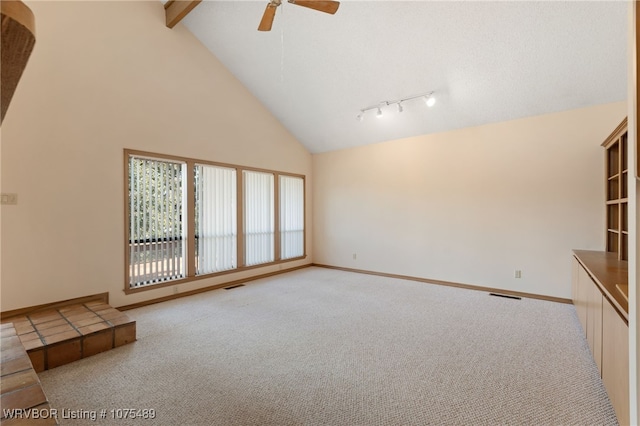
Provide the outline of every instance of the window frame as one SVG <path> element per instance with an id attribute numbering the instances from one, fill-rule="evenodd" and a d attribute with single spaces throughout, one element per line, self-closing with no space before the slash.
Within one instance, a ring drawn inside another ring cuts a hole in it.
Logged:
<path id="1" fill-rule="evenodd" d="M 125 148 L 123 153 L 124 173 L 124 189 L 123 193 L 124 203 L 124 294 L 133 294 L 141 292 L 235 273 L 265 267 L 302 260 L 307 257 L 306 239 L 307 231 L 307 220 L 306 175 L 266 169 L 165 154 L 129 149 Z M 186 259 L 186 277 L 132 288 L 128 285 L 130 281 L 129 270 L 129 255 L 130 237 L 129 223 L 130 219 L 129 176 L 129 160 L 131 156 L 170 161 L 184 162 L 186 169 L 186 178 L 185 187 L 187 203 L 184 209 L 186 216 L 186 249 L 184 255 Z M 195 183 L 194 168 L 198 165 L 208 165 L 227 168 L 236 169 L 236 188 L 237 240 L 236 244 L 237 254 L 237 268 L 199 275 L 196 274 L 195 237 Z M 274 178 L 274 242 L 273 246 L 274 254 L 274 261 L 250 266 L 245 265 L 244 198 L 244 186 L 243 171 L 249 171 L 272 174 Z M 280 176 L 289 176 L 303 179 L 303 213 L 304 221 L 303 244 L 303 255 L 293 258 L 281 259 L 280 234 Z"/>

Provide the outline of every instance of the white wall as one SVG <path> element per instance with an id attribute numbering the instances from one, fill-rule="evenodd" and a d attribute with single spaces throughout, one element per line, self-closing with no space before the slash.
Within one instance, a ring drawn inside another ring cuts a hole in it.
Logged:
<path id="1" fill-rule="evenodd" d="M 37 38 L 35 47 L 2 126 L 2 192 L 18 193 L 18 206 L 2 206 L 2 311 L 58 301 L 108 291 L 114 307 L 172 294 L 171 287 L 124 296 L 124 207 L 123 148 L 128 148 L 303 174 L 307 175 L 307 223 L 311 222 L 311 154 L 180 24 L 172 30 L 165 27 L 163 5 L 159 2 L 37 2 L 26 2 L 36 16 Z M 280 269 L 278 265 L 182 285 L 181 292 Z M 285 263 L 285 268 L 311 262 L 311 232 L 307 233 L 307 260 Z"/>
<path id="2" fill-rule="evenodd" d="M 323 264 L 512 290 L 570 299 L 571 248 L 604 250 L 604 152 L 600 145 L 626 115 L 626 102 L 621 102 L 576 110 L 389 142 L 313 156 L 314 230 L 314 263 Z M 515 269 L 522 270 L 522 278 L 514 279 Z"/>

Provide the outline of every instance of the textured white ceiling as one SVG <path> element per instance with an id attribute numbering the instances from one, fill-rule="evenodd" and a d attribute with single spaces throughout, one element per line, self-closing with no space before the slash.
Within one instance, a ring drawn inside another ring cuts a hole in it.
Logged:
<path id="1" fill-rule="evenodd" d="M 182 22 L 273 114 L 298 140 L 315 153 L 559 111 L 626 99 L 627 45 L 627 2 L 476 2 L 364 1 L 344 0 L 334 16 L 284 2 L 278 9 L 272 31 L 265 33 L 256 30 L 267 1 L 203 1 Z M 385 108 L 383 118 L 376 118 L 374 112 L 368 112 L 362 122 L 355 120 L 359 110 L 382 101 L 400 99 L 434 90 L 438 103 L 430 109 L 419 99 L 406 103 L 402 114 L 394 107 Z"/>

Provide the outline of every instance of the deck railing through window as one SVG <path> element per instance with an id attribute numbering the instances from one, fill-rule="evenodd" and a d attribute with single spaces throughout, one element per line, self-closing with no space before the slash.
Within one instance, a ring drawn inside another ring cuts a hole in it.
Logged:
<path id="1" fill-rule="evenodd" d="M 185 277 L 185 255 L 185 224 L 182 218 L 185 203 L 184 178 L 184 163 L 145 158 L 131 155 L 129 160 L 129 286 L 132 288 Z"/>

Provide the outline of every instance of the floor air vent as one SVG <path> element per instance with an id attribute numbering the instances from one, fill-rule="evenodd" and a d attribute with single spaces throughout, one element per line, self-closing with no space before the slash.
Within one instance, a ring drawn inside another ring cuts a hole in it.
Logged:
<path id="1" fill-rule="evenodd" d="M 234 289 L 235 288 L 244 286 L 244 284 L 240 284 L 236 285 L 223 288 L 226 290 Z"/>
<path id="2" fill-rule="evenodd" d="M 490 296 L 494 296 L 499 297 L 511 299 L 521 300 L 521 297 L 508 295 L 501 294 L 495 293 L 489 293 Z"/>

